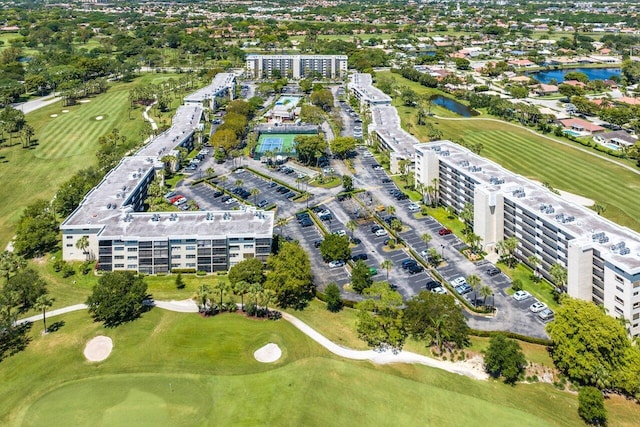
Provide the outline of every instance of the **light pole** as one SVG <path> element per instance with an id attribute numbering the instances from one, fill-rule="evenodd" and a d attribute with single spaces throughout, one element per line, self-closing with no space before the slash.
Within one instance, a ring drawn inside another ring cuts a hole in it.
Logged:
<path id="1" fill-rule="evenodd" d="M 444 253 L 445 245 L 443 244 L 439 245 L 441 246 L 441 256 L 444 261 Z"/>

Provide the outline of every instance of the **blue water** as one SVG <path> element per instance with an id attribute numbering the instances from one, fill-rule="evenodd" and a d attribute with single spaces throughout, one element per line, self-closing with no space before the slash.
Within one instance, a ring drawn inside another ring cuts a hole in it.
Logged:
<path id="1" fill-rule="evenodd" d="M 560 84 L 564 79 L 564 75 L 569 72 L 581 72 L 586 74 L 589 78 L 589 80 L 604 80 L 609 79 L 613 76 L 620 76 L 621 72 L 620 68 L 575 68 L 571 69 L 560 69 L 556 70 L 532 72 L 529 75 L 542 83 L 547 84 L 554 78 Z"/>
<path id="2" fill-rule="evenodd" d="M 562 131 L 566 134 L 567 134 L 571 135 L 575 137 L 579 137 L 583 135 L 582 134 L 578 132 L 571 130 L 566 130 Z"/>
<path id="3" fill-rule="evenodd" d="M 285 105 L 290 106 L 288 105 L 296 106 L 298 103 L 300 99 L 299 97 L 287 96 L 283 96 L 279 98 L 279 99 L 276 103 L 276 105 Z"/>
<path id="4" fill-rule="evenodd" d="M 609 143 L 605 143 L 604 145 L 611 149 L 616 151 L 620 150 L 620 147 L 615 144 Z"/>
<path id="5" fill-rule="evenodd" d="M 460 103 L 453 99 L 439 95 L 435 95 L 430 97 L 430 101 L 434 104 L 445 108 L 459 115 L 464 117 L 468 117 L 477 116 L 479 113 L 465 105 Z"/>

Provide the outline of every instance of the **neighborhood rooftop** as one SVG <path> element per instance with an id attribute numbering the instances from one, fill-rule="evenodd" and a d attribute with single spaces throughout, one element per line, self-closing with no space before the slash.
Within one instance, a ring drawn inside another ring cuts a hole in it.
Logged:
<path id="1" fill-rule="evenodd" d="M 558 228 L 576 239 L 586 239 L 593 242 L 593 246 L 599 250 L 603 259 L 611 261 L 615 265 L 625 266 L 634 272 L 640 272 L 640 234 L 627 228 L 616 224 L 600 216 L 595 212 L 585 207 L 564 200 L 562 196 L 555 194 L 546 188 L 526 178 L 515 174 L 484 158 L 450 141 L 445 140 L 436 143 L 422 144 L 417 147 L 418 150 L 434 150 L 442 157 L 447 157 L 447 162 L 456 167 L 482 184 L 502 190 L 506 199 L 511 199 L 538 215 L 544 215 L 553 220 Z"/>
<path id="2" fill-rule="evenodd" d="M 227 90 L 232 90 L 235 86 L 235 74 L 231 73 L 217 73 L 211 84 L 184 97 L 184 103 L 201 103 L 205 101 L 221 95 Z"/>

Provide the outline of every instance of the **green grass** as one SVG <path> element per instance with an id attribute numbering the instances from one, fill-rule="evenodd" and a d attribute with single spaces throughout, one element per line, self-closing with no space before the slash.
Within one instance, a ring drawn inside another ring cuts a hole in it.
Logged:
<path id="1" fill-rule="evenodd" d="M 474 425 L 511 426 L 582 425 L 577 415 L 577 397 L 573 394 L 559 391 L 546 384 L 508 386 L 496 381 L 480 381 L 422 366 L 401 364 L 379 367 L 366 362 L 345 361 L 330 354 L 285 321 L 260 321 L 228 314 L 206 319 L 194 314 L 171 313 L 155 309 L 134 322 L 114 329 L 106 329 L 90 320 L 85 312 L 73 313 L 54 319 L 65 322 L 58 331 L 42 337 L 40 323 L 33 324 L 33 340 L 26 350 L 0 362 L 0 424 L 8 426 L 71 425 L 173 425 L 177 426 L 230 425 L 344 425 L 357 420 L 357 425 L 432 425 L 445 426 Z M 99 333 L 114 339 L 114 351 L 106 361 L 92 364 L 85 361 L 82 354 L 85 343 Z M 611 425 L 634 425 L 640 412 L 637 405 L 620 399 L 607 400 Z M 253 359 L 253 350 L 273 341 L 283 350 L 283 358 L 272 364 L 260 364 Z"/>
<path id="2" fill-rule="evenodd" d="M 80 103 L 66 108 L 59 102 L 27 114 L 27 120 L 34 128 L 37 145 L 26 150 L 14 137 L 14 146 L 0 148 L 0 160 L 3 164 L 0 170 L 0 179 L 3 183 L 0 193 L 1 199 L 13 201 L 0 206 L 0 246 L 4 247 L 13 235 L 16 224 L 24 207 L 39 199 L 51 199 L 60 185 L 78 170 L 96 164 L 95 152 L 98 146 L 98 138 L 117 128 L 130 140 L 142 141 L 139 131 L 144 127 L 140 109 L 133 110 L 129 120 L 128 113 L 128 91 L 138 85 L 153 83 L 169 78 L 171 74 L 147 74 L 129 83 L 116 83 L 105 93 L 92 98 L 89 103 Z M 104 116 L 103 120 L 94 120 L 98 116 Z M 57 113 L 57 117 L 50 116 Z M 67 114 L 61 111 L 68 110 Z"/>
<path id="3" fill-rule="evenodd" d="M 543 280 L 537 283 L 533 280 L 531 270 L 520 262 L 513 270 L 502 263 L 499 263 L 499 267 L 506 275 L 510 277 L 512 281 L 517 279 L 521 281 L 523 290 L 525 290 L 532 294 L 534 297 L 543 302 L 550 308 L 555 311 L 560 305 L 553 299 L 553 286 L 545 280 Z M 514 292 L 510 288 L 507 290 L 510 295 Z"/>
<path id="4" fill-rule="evenodd" d="M 481 155 L 516 173 L 541 182 L 548 182 L 552 187 L 590 198 L 605 205 L 607 209 L 604 216 L 619 224 L 640 231 L 640 206 L 635 201 L 640 191 L 640 175 L 604 159 L 613 159 L 594 152 L 583 152 L 578 144 L 566 146 L 537 134 L 530 132 L 525 128 L 504 122 L 484 120 L 480 117 L 462 120 L 448 120 L 444 118 L 430 118 L 431 123 L 443 132 L 444 138 L 456 141 L 463 139 L 469 143 L 480 143 L 484 146 Z M 397 107 L 403 126 L 423 141 L 428 140 L 426 127 L 416 125 L 415 108 Z M 400 84 L 407 84 L 420 93 L 431 93 L 432 91 L 419 85 L 411 86 L 409 81 L 398 75 L 393 75 Z M 632 165 L 628 162 L 619 161 L 623 164 Z M 433 110 L 439 116 L 439 111 Z"/>
<path id="5" fill-rule="evenodd" d="M 446 228 L 450 229 L 455 234 L 461 238 L 463 237 L 464 223 L 456 217 L 451 217 L 446 209 L 442 207 L 434 208 L 428 207 L 427 209 L 428 215 L 434 218 Z"/>
<path id="6" fill-rule="evenodd" d="M 310 182 L 310 185 L 315 187 L 326 188 L 334 188 L 342 184 L 342 180 L 340 176 L 332 176 L 334 177 L 330 177 L 323 182 L 321 183 L 316 179 Z"/>

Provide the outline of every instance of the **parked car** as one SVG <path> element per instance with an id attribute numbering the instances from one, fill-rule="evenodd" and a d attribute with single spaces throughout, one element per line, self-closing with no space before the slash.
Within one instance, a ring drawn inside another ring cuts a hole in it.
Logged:
<path id="1" fill-rule="evenodd" d="M 487 269 L 487 274 L 492 277 L 497 275 L 501 273 L 501 270 L 497 267 L 493 266 L 495 267 L 489 267 L 491 268 Z"/>
<path id="2" fill-rule="evenodd" d="M 414 212 L 412 211 L 416 211 L 420 210 L 420 206 L 418 204 L 412 203 L 408 205 L 408 210 Z"/>
<path id="3" fill-rule="evenodd" d="M 286 194 L 285 193 L 285 197 L 288 199 L 290 199 L 296 196 L 295 192 L 290 192 Z"/>
<path id="4" fill-rule="evenodd" d="M 424 267 L 418 264 L 416 264 L 408 267 L 407 270 L 409 273 L 410 274 L 415 274 L 420 273 L 424 271 Z"/>
<path id="5" fill-rule="evenodd" d="M 345 230 L 341 229 L 342 230 L 338 230 L 333 233 L 337 235 L 340 236 L 346 236 L 346 234 L 347 234 Z"/>
<path id="6" fill-rule="evenodd" d="M 164 196 L 165 199 L 170 199 L 176 196 L 178 194 L 174 191 L 167 192 Z"/>
<path id="7" fill-rule="evenodd" d="M 544 309 L 538 313 L 538 316 L 541 320 L 546 321 L 547 321 L 553 318 L 554 317 L 554 313 L 551 309 L 547 308 Z"/>
<path id="8" fill-rule="evenodd" d="M 417 261 L 416 261 L 412 259 L 406 259 L 402 261 L 401 265 L 403 269 L 406 269 L 410 267 L 410 266 L 417 265 Z"/>
<path id="9" fill-rule="evenodd" d="M 324 240 L 317 240 L 315 241 L 314 242 L 314 246 L 315 248 L 319 248 L 323 241 Z"/>
<path id="10" fill-rule="evenodd" d="M 213 193 L 213 197 L 216 198 L 220 197 L 224 195 L 224 192 L 219 190 Z"/>
<path id="11" fill-rule="evenodd" d="M 355 238 L 351 238 L 350 242 L 355 245 L 357 245 L 361 244 L 361 239 L 357 238 L 353 237 Z"/>
<path id="12" fill-rule="evenodd" d="M 530 311 L 534 313 L 538 313 L 542 311 L 547 308 L 547 305 L 546 304 L 539 301 L 536 301 L 529 307 Z"/>
<path id="13" fill-rule="evenodd" d="M 384 178 L 382 178 L 382 183 L 390 183 L 393 181 L 390 178 L 386 177 Z"/>
<path id="14" fill-rule="evenodd" d="M 384 228 L 379 225 L 375 225 L 371 227 L 371 231 L 372 233 L 376 233 L 379 229 L 380 230 Z"/>
<path id="15" fill-rule="evenodd" d="M 275 182 L 271 182 L 269 186 L 271 188 L 276 187 L 278 184 Z"/>
<path id="16" fill-rule="evenodd" d="M 473 290 L 471 286 L 466 283 L 460 285 L 455 287 L 456 292 L 460 294 L 461 295 L 463 295 L 472 291 Z"/>
<path id="17" fill-rule="evenodd" d="M 464 284 L 466 284 L 466 279 L 462 276 L 460 276 L 450 281 L 451 285 L 454 287 Z"/>
<path id="18" fill-rule="evenodd" d="M 438 287 L 441 287 L 441 284 L 436 281 L 432 279 L 428 279 L 424 286 L 427 290 L 432 290 Z"/>
<path id="19" fill-rule="evenodd" d="M 381 228 L 375 232 L 375 235 L 378 237 L 386 236 L 387 235 L 387 231 L 385 229 Z"/>
<path id="20" fill-rule="evenodd" d="M 446 290 L 441 286 L 439 286 L 432 289 L 431 288 L 431 292 L 441 294 L 446 294 Z"/>
<path id="21" fill-rule="evenodd" d="M 453 232 L 449 229 L 447 228 L 443 228 L 439 230 L 438 233 L 441 236 L 443 236 L 451 234 Z"/>
<path id="22" fill-rule="evenodd" d="M 352 260 L 354 261 L 363 260 L 363 261 L 368 259 L 368 255 L 364 253 L 360 253 L 362 254 L 357 254 L 352 256 Z"/>
<path id="23" fill-rule="evenodd" d="M 313 224 L 312 220 L 307 218 L 307 219 L 302 220 L 300 223 L 301 227 L 308 227 L 313 225 Z"/>
<path id="24" fill-rule="evenodd" d="M 423 259 L 428 260 L 430 259 L 430 255 L 428 250 L 422 250 L 419 255 L 423 258 Z"/>
<path id="25" fill-rule="evenodd" d="M 513 298 L 517 301 L 523 301 L 531 297 L 531 295 L 529 292 L 522 290 L 518 290 L 520 291 L 516 291 L 513 295 Z"/>
<path id="26" fill-rule="evenodd" d="M 345 264 L 345 262 L 341 260 L 335 260 L 330 262 L 329 263 L 329 267 L 332 268 L 336 268 L 343 267 Z"/>

